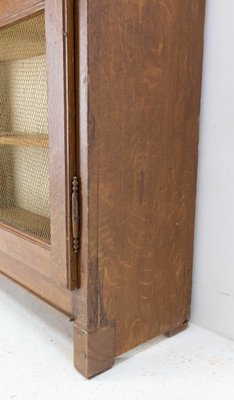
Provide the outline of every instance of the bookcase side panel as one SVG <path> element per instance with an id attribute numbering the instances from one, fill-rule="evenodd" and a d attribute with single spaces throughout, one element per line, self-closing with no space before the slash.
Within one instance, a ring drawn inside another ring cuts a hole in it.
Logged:
<path id="1" fill-rule="evenodd" d="M 95 293 L 95 324 L 101 324 L 107 321 L 116 321 L 116 354 L 121 353 L 159 334 L 168 332 L 186 323 L 189 317 L 192 269 L 199 122 L 205 0 L 179 0 L 164 2 L 153 0 L 127 2 L 123 0 L 113 1 L 101 0 L 97 2 L 89 2 L 88 11 L 88 134 L 88 182 L 89 206 L 93 217 L 88 223 L 93 252 L 90 272 L 93 276 L 88 291 L 89 306 Z"/>

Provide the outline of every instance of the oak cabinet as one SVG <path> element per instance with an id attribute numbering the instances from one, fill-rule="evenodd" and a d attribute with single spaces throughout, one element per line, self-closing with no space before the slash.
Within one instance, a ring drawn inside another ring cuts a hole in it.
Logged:
<path id="1" fill-rule="evenodd" d="M 0 4 L 0 271 L 67 315 L 74 320 L 75 367 L 86 376 L 90 377 L 112 366 L 114 357 L 159 334 L 174 334 L 187 326 L 190 306 L 199 119 L 205 0 L 179 1 L 74 0 L 16 1 Z"/>

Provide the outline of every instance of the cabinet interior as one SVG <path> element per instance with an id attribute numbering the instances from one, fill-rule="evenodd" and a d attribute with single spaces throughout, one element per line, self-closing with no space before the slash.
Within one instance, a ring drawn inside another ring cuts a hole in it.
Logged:
<path id="1" fill-rule="evenodd" d="M 40 14 L 10 26 L 0 29 L 0 222 L 8 224 L 21 231 L 41 238 L 50 241 L 50 216 L 49 183 L 48 131 L 48 114 L 45 29 L 44 12 Z"/>

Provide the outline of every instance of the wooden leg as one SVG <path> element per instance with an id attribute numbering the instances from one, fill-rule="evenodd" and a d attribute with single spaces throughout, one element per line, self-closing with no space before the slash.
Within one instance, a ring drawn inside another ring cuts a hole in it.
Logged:
<path id="1" fill-rule="evenodd" d="M 99 327 L 96 331 L 91 333 L 87 333 L 80 325 L 75 322 L 74 343 L 74 363 L 77 370 L 87 378 L 90 378 L 106 370 L 111 368 L 114 363 L 115 353 L 115 326 L 107 326 Z"/>
<path id="2" fill-rule="evenodd" d="M 186 328 L 187 330 L 188 325 L 188 321 L 185 321 L 183 324 L 172 330 L 166 333 L 165 332 L 165 336 L 170 337 L 174 336 L 179 333 L 185 330 Z"/>

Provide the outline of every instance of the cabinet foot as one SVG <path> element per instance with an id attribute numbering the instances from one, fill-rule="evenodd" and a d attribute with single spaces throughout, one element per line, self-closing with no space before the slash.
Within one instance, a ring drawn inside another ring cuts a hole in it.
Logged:
<path id="1" fill-rule="evenodd" d="M 172 330 L 166 333 L 165 332 L 165 336 L 170 337 L 172 337 L 183 331 L 187 329 L 188 325 L 188 321 L 185 321 L 183 324 Z"/>
<path id="2" fill-rule="evenodd" d="M 114 363 L 115 355 L 115 327 L 110 325 L 101 327 L 98 328 L 95 332 L 89 333 L 80 326 L 79 324 L 75 323 L 74 328 L 74 364 L 77 370 L 87 378 L 90 378 L 102 372 L 111 368 Z"/>

